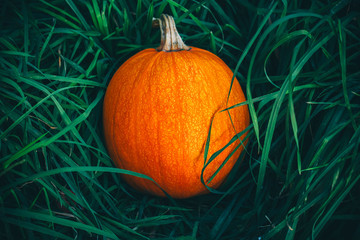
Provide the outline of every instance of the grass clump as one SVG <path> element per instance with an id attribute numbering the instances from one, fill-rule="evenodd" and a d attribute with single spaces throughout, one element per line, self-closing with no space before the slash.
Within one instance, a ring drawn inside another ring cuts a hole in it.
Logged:
<path id="1" fill-rule="evenodd" d="M 257 1 L 253 3 L 245 1 L 110 1 L 104 0 L 82 1 L 5 1 L 0 4 L 0 97 L 0 146 L 1 150 L 0 163 L 0 238 L 5 239 L 37 239 L 41 238 L 76 239 L 324 239 L 355 239 L 360 233 L 360 157 L 359 153 L 360 137 L 360 69 L 360 11 L 355 1 Z M 120 174 L 133 174 L 124 170 L 115 168 L 104 147 L 101 126 L 102 102 L 107 84 L 115 70 L 132 55 L 139 51 L 159 44 L 159 31 L 151 27 L 153 17 L 159 17 L 163 12 L 174 16 L 179 31 L 187 45 L 206 49 L 218 55 L 231 67 L 246 93 L 252 121 L 249 134 L 249 140 L 243 162 L 236 167 L 219 194 L 211 194 L 181 201 L 143 195 L 133 190 L 121 180 Z"/>

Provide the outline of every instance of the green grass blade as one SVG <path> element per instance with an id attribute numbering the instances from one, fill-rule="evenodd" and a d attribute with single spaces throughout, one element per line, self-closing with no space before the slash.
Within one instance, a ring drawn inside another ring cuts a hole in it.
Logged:
<path id="1" fill-rule="evenodd" d="M 317 43 L 313 48 L 309 50 L 307 54 L 302 57 L 298 62 L 291 73 L 288 76 L 280 90 L 280 93 L 278 97 L 275 101 L 270 116 L 266 133 L 264 144 L 264 148 L 262 152 L 259 172 L 257 186 L 256 196 L 257 201 L 259 201 L 260 194 L 264 179 L 265 178 L 266 168 L 272 140 L 275 128 L 275 125 L 280 108 L 286 93 L 286 89 L 287 89 L 289 84 L 296 78 L 302 68 L 312 55 L 328 41 L 333 37 L 333 34 L 330 34 Z"/>

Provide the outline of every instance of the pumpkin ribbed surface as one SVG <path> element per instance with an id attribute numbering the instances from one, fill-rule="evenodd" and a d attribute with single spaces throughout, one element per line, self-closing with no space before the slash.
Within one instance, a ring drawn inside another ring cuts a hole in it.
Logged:
<path id="1" fill-rule="evenodd" d="M 210 187 L 216 188 L 223 182 L 235 163 L 243 149 L 244 143 L 238 139 L 230 145 L 228 144 L 235 134 L 244 130 L 249 125 L 249 115 L 247 106 L 236 107 L 228 111 L 220 112 L 225 108 L 246 100 L 239 84 L 235 78 L 229 98 L 228 94 L 231 86 L 232 72 L 222 60 L 215 55 L 205 50 L 186 46 L 177 32 L 174 19 L 168 15 L 162 14 L 160 19 L 155 19 L 153 23 L 159 26 L 161 31 L 161 45 L 156 49 L 147 49 L 140 52 L 129 59 L 118 69 L 109 84 L 104 101 L 103 113 L 104 135 L 108 151 L 115 164 L 120 168 L 143 174 L 152 178 L 156 183 L 146 179 L 130 175 L 123 175 L 126 181 L 135 188 L 156 195 L 165 196 L 164 191 L 174 198 L 185 198 L 209 192 L 203 183 Z M 210 156 L 221 149 L 225 149 L 210 162 Z M 211 125 L 210 145 L 206 144 Z M 209 147 L 206 162 L 204 157 L 208 145 Z M 238 150 L 234 151 L 239 146 Z"/>
<path id="2" fill-rule="evenodd" d="M 204 166 L 204 151 L 211 121 L 213 119 L 208 157 L 226 145 L 236 133 L 245 129 L 249 123 L 248 111 L 246 106 L 238 107 L 230 110 L 231 120 L 227 111 L 219 113 L 225 107 L 233 73 L 220 58 L 207 51 L 193 47 L 190 51 L 159 52 L 154 49 L 146 49 L 133 56 L 120 67 L 113 77 L 108 87 L 104 102 L 104 132 L 107 146 L 110 156 L 118 167 L 147 175 L 157 182 L 169 195 L 175 198 L 184 198 L 204 193 L 208 191 L 201 181 L 201 172 Z M 138 189 L 157 195 L 165 195 L 155 184 L 148 180 L 128 175 L 122 175 L 128 183 Z M 206 182 L 241 141 L 238 140 L 227 148 L 206 167 L 203 178 Z M 210 183 L 210 187 L 218 187 L 228 174 L 238 158 L 241 151 L 242 146 L 229 160 Z M 235 78 L 232 88 L 228 107 L 246 100 L 239 84 Z"/>

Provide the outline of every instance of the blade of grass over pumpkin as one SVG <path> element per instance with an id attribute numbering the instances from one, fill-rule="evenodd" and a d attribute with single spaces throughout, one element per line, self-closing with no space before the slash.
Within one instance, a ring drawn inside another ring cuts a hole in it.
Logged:
<path id="1" fill-rule="evenodd" d="M 240 147 L 244 147 L 243 142 L 243 141 L 239 138 L 249 130 L 248 128 L 235 135 L 224 147 L 220 149 L 210 156 L 209 160 L 207 161 L 202 170 L 201 175 L 201 179 L 203 183 L 204 184 L 209 184 L 228 161 L 231 157 Z M 203 174 L 207 166 L 218 156 L 226 149 L 237 140 L 239 140 L 242 142 L 235 147 L 235 148 L 226 158 L 212 175 L 209 179 L 206 180 L 206 183 L 205 182 L 203 176 Z M 208 188 L 209 190 L 214 191 L 214 189 Z M 244 138 L 244 140 L 245 142 L 246 138 Z"/>

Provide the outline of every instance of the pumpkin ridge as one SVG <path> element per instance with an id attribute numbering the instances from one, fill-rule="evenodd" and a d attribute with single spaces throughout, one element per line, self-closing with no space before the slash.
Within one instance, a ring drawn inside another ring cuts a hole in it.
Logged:
<path id="1" fill-rule="evenodd" d="M 182 84 L 178 71 L 175 57 L 179 58 L 180 62 L 182 60 L 183 54 L 173 52 L 175 53 L 171 53 L 171 59 L 172 63 L 175 67 L 172 68 L 173 75 L 175 84 L 177 85 L 176 88 L 178 88 L 182 86 Z M 185 154 L 186 148 L 180 148 L 176 145 L 176 151 L 181 151 L 181 154 L 177 154 L 181 155 L 176 161 L 175 165 L 178 166 L 186 159 Z M 183 97 L 180 90 L 176 92 L 176 98 L 179 102 L 183 102 Z M 179 140 L 185 144 L 185 136 L 181 134 L 178 132 L 174 133 L 179 136 L 180 136 L 181 140 Z M 177 120 L 180 125 L 180 131 L 183 131 L 185 123 L 181 121 Z M 181 183 L 181 178 L 177 178 L 177 185 L 182 186 Z M 173 175 L 179 175 L 178 169 L 171 169 L 176 173 Z M 180 114 L 183 114 L 183 110 L 181 107 L 181 111 Z M 179 142 L 176 143 L 179 144 Z"/>
<path id="2" fill-rule="evenodd" d="M 140 75 L 146 74 L 153 64 L 150 64 L 155 62 L 157 58 L 152 56 L 157 52 L 153 51 L 147 51 L 145 56 L 142 55 L 145 53 L 139 54 L 139 53 L 133 56 L 133 59 L 138 59 L 142 58 L 142 63 L 141 62 L 142 67 L 145 67 L 145 71 L 139 71 L 133 79 L 134 79 L 133 83 L 133 87 L 135 90 L 135 84 L 139 84 L 138 79 L 141 79 Z M 128 169 L 129 163 L 129 159 L 124 162 L 127 164 L 121 164 L 124 163 L 123 161 L 117 161 L 120 167 L 124 169 Z M 114 146 L 114 150 L 115 150 L 117 156 L 121 156 L 120 149 Z M 139 156 L 134 156 L 136 157 L 133 157 L 132 161 L 140 161 Z M 121 93 L 116 95 L 116 102 L 118 102 L 120 97 L 121 97 Z M 141 179 L 141 185 L 146 186 L 144 182 L 148 181 L 145 179 Z M 118 104 L 116 105 L 115 106 L 115 112 L 118 112 L 118 107 L 123 107 Z M 113 142 L 117 142 L 115 133 L 113 136 Z M 137 138 L 137 134 L 133 132 L 132 136 L 134 136 L 135 141 Z M 150 62 L 143 59 L 144 57 L 148 57 L 151 61 Z M 116 114 L 114 114 L 114 126 L 115 124 Z M 138 106 L 136 103 L 135 105 L 136 109 Z M 160 58 L 160 55 L 155 54 L 155 56 L 159 56 Z M 119 69 L 120 74 L 122 70 Z M 120 77 L 119 81 L 123 78 L 121 77 Z M 119 88 L 123 88 L 123 84 L 122 86 Z M 136 102 L 138 101 L 134 100 L 132 101 Z M 134 111 L 126 110 L 132 112 Z M 135 111 L 136 113 L 140 111 Z M 134 128 L 135 132 L 136 128 Z M 139 146 L 138 143 L 137 146 Z"/>
<path id="3" fill-rule="evenodd" d="M 152 169 L 150 170 L 149 171 L 150 175 L 146 174 L 153 178 L 160 186 L 163 186 L 165 181 L 163 172 L 163 168 L 161 158 L 158 154 L 155 158 L 149 159 L 146 160 L 147 169 Z M 164 52 L 157 52 L 153 49 L 153 58 L 150 62 L 146 62 L 146 67 L 144 71 L 142 71 L 142 74 L 150 74 L 150 75 L 154 74 L 154 70 L 152 70 L 158 66 L 157 62 L 160 60 L 164 57 Z M 157 149 L 157 152 L 160 153 L 161 151 L 161 147 L 159 135 L 160 135 L 159 129 L 159 124 L 161 124 L 161 121 L 155 120 L 158 125 L 157 127 L 156 125 L 157 132 L 157 136 L 154 138 L 158 140 L 158 141 L 156 145 Z M 151 88 L 147 89 L 150 93 L 146 92 L 142 94 L 138 94 L 140 95 L 145 97 L 145 98 L 150 95 L 151 97 Z M 156 111 L 152 113 L 153 117 L 155 117 L 159 120 L 158 112 Z M 144 108 L 140 111 L 136 110 L 137 115 L 138 114 L 147 109 L 147 107 L 141 106 Z M 161 167 L 154 169 L 154 166 L 158 166 L 158 165 Z M 158 89 L 154 89 L 154 91 L 158 92 L 159 90 Z M 137 127 L 133 129 L 135 132 L 138 127 Z M 141 107 L 137 104 L 137 108 Z M 142 136 L 138 136 L 137 139 L 138 139 Z M 138 117 L 134 119 L 140 119 Z M 142 144 L 138 145 L 139 146 L 144 145 Z M 147 143 L 146 145 L 143 147 L 147 147 Z M 147 100 L 146 98 L 146 103 L 147 103 L 148 98 Z M 152 174 L 156 174 L 155 176 Z M 137 133 L 140 134 L 140 132 Z M 158 84 L 160 83 L 155 83 Z"/>

